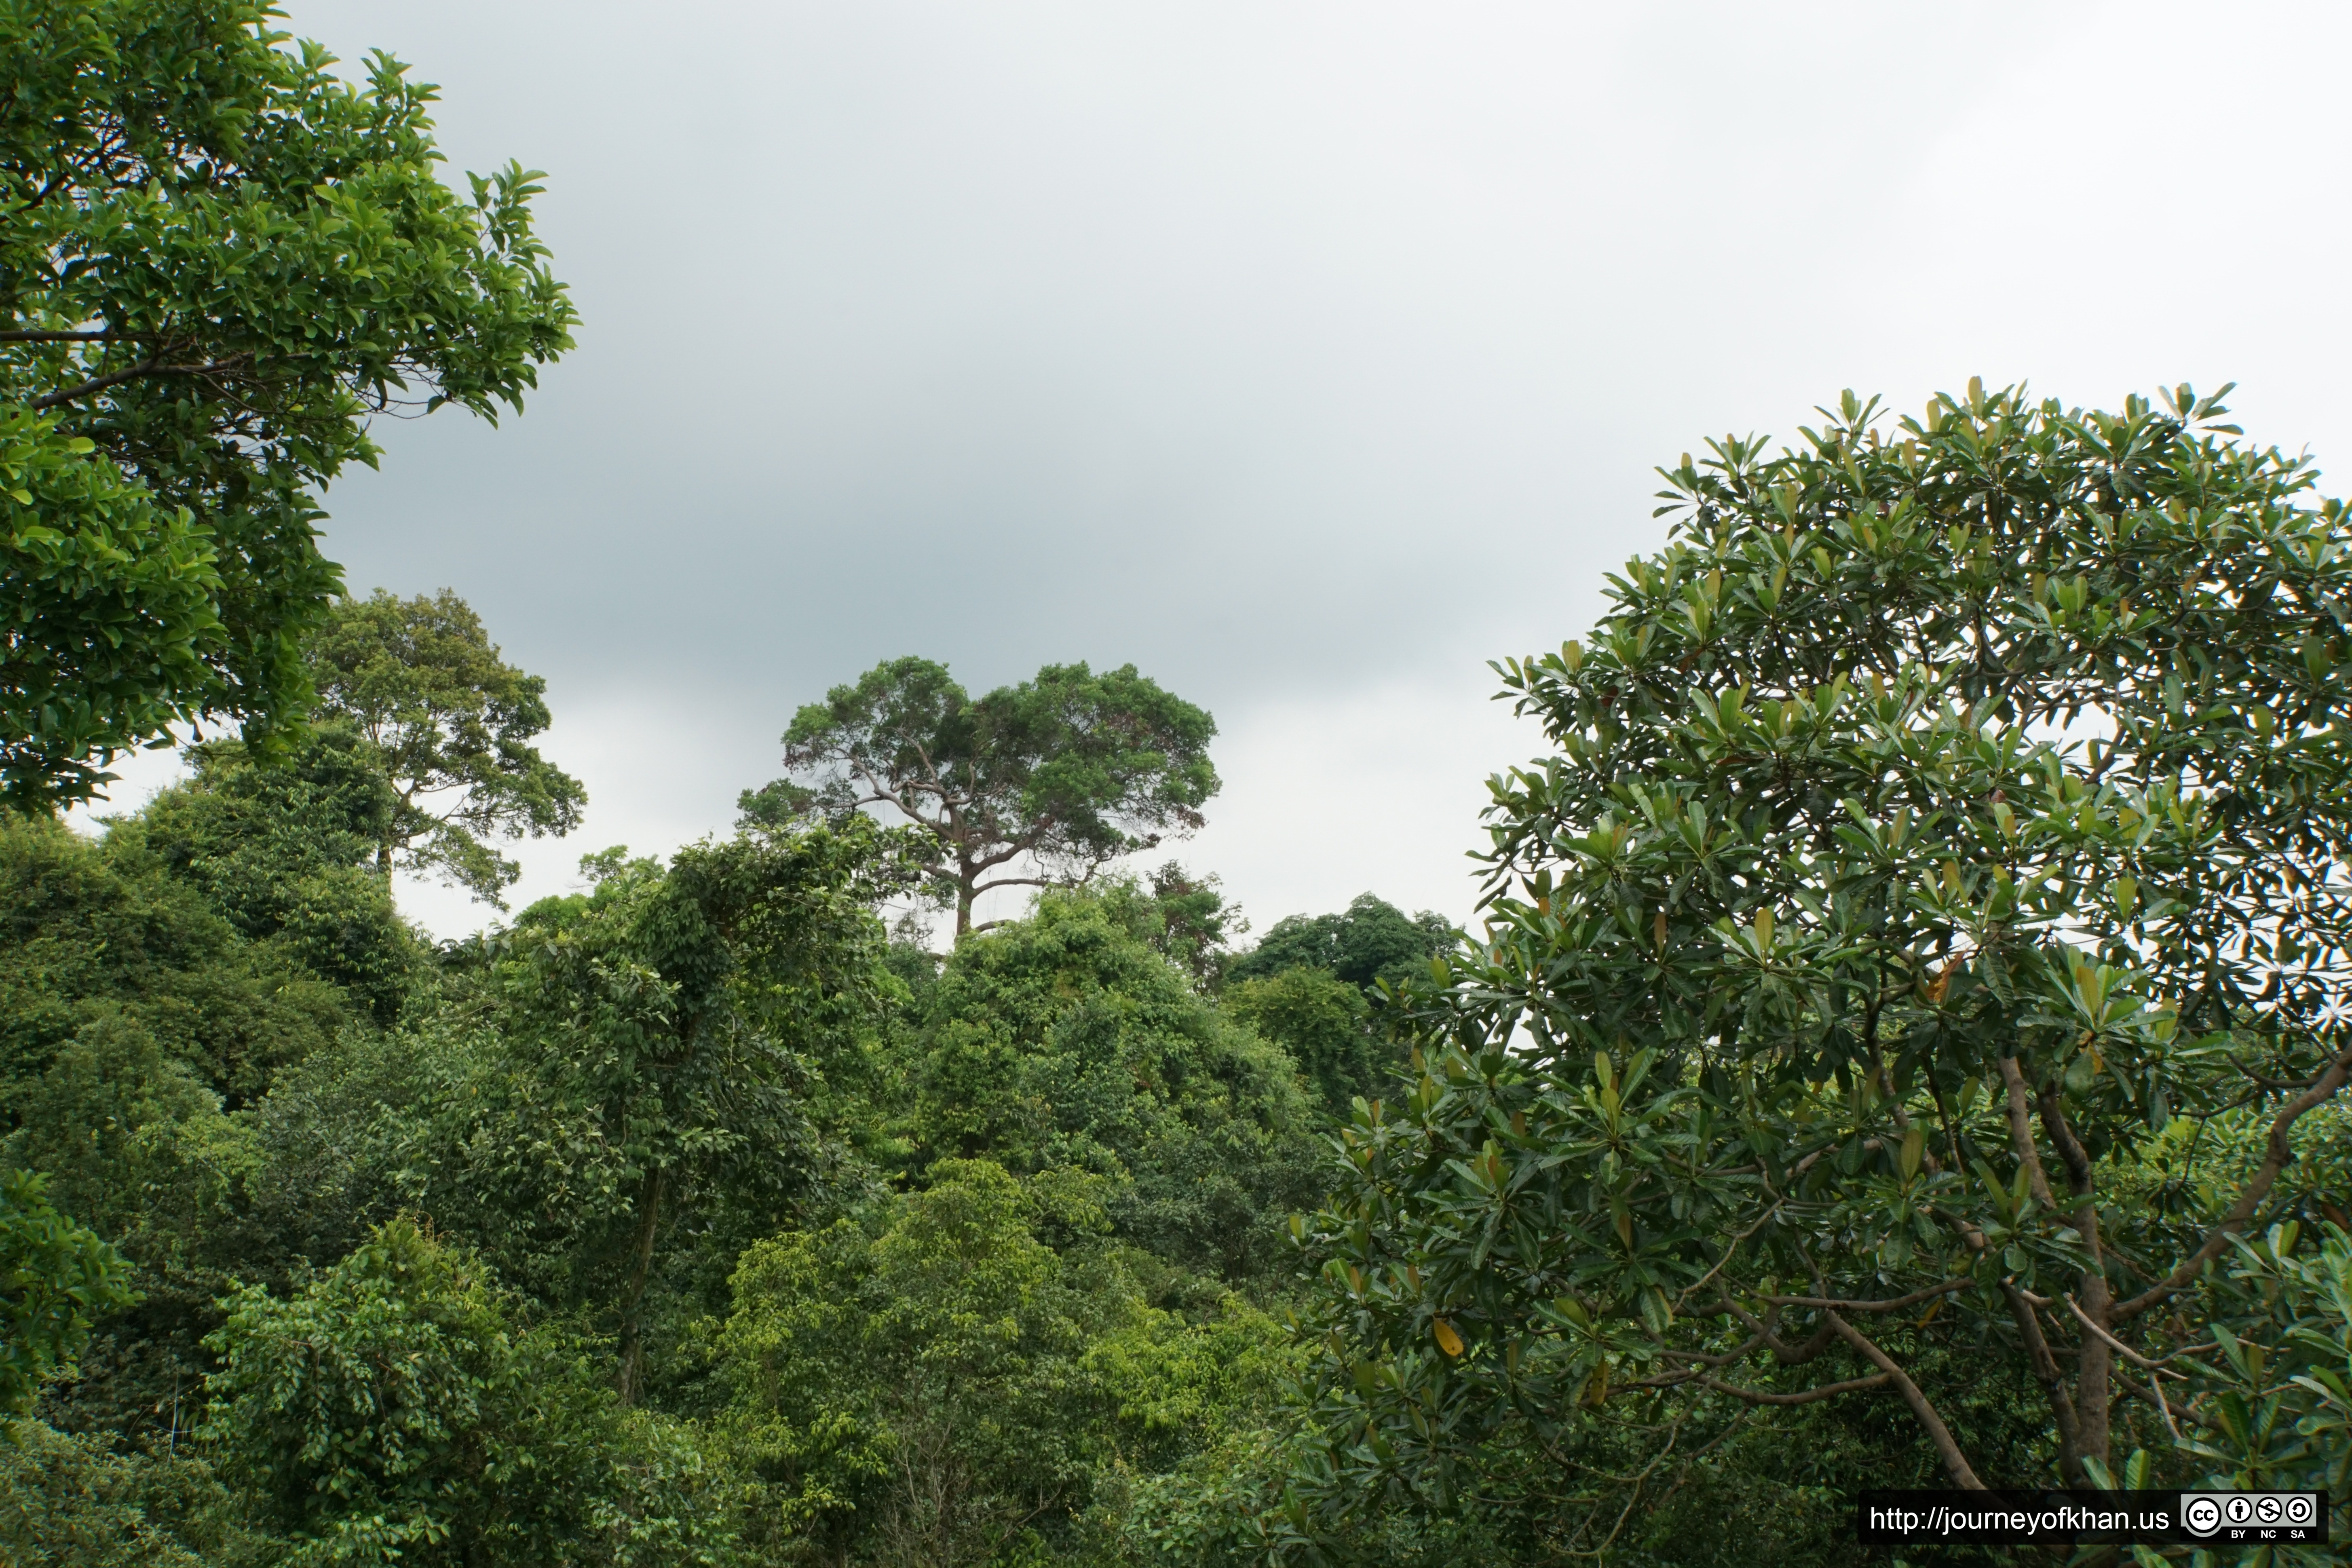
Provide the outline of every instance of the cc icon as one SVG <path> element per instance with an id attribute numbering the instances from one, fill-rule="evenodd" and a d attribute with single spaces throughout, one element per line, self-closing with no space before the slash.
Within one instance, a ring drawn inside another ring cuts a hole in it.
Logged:
<path id="1" fill-rule="evenodd" d="M 2222 1518 L 2221 1507 L 2213 1497 L 2200 1495 L 2188 1498 L 2182 1510 L 2183 1522 L 2195 1535 L 2210 1535 L 2220 1528 Z"/>

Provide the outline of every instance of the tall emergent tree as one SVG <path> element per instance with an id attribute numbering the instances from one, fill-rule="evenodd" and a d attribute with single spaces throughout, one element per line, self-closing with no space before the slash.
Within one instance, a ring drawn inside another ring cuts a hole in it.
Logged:
<path id="1" fill-rule="evenodd" d="M 773 822 L 887 805 L 933 833 L 940 849 L 934 885 L 955 903 L 958 936 L 971 931 L 974 900 L 993 888 L 1082 882 L 1112 858 L 1192 833 L 1203 824 L 1199 807 L 1221 787 L 1206 752 L 1216 730 L 1211 714 L 1163 689 L 1130 665 L 1096 676 L 1085 663 L 1045 667 L 1034 679 L 971 699 L 942 664 L 906 657 L 885 663 L 799 710 L 783 739 L 788 776 L 741 797 L 747 821 Z"/>
<path id="2" fill-rule="evenodd" d="M 1419 1004 L 1420 1085 L 1352 1130 L 1347 1191 L 1310 1229 L 1328 1279 L 1328 1495 L 1358 1496 L 1377 1477 L 1456 1500 L 1508 1489 L 1483 1457 L 1514 1442 L 1567 1478 L 1547 1492 L 1555 1542 L 1590 1552 L 1623 1518 L 1624 1489 L 1576 1459 L 1629 1419 L 1689 1455 L 1730 1424 L 1816 1400 L 1899 1400 L 1956 1487 L 2100 1478 L 2133 1447 L 2169 1454 L 2177 1429 L 2206 1466 L 2257 1485 L 2321 1462 L 2293 1418 L 2315 1334 L 2281 1324 L 2264 1283 L 2322 1226 L 2351 1141 L 2332 1100 L 2352 1075 L 2352 755 L 2345 749 L 2352 517 L 2314 494 L 2310 462 L 2243 441 L 2215 397 L 2134 398 L 2110 415 L 1971 384 L 1898 423 L 1849 394 L 1792 452 L 1730 437 L 1665 471 L 1672 542 L 1610 580 L 1611 608 L 1590 640 L 1498 668 L 1558 752 L 1493 784 L 1489 942 Z M 2006 1381 L 2047 1418 L 2040 1452 L 1969 1451 L 1954 1415 L 1977 1385 Z"/>
<path id="3" fill-rule="evenodd" d="M 582 784 L 543 759 L 529 742 L 551 723 L 542 679 L 506 664 L 474 611 L 451 590 L 403 600 L 380 588 L 366 600 L 341 599 L 309 647 L 320 714 L 347 721 L 358 731 L 397 804 L 382 820 L 375 856 L 378 871 L 388 879 L 396 865 L 434 868 L 492 903 L 520 868 L 482 841 L 484 836 L 561 836 L 577 826 L 587 796 Z"/>
<path id="4" fill-rule="evenodd" d="M 306 702 L 302 637 L 322 620 L 341 582 L 317 547 L 318 490 L 352 461 L 373 463 L 372 416 L 454 403 L 490 419 L 535 384 L 535 367 L 567 349 L 575 314 L 530 228 L 536 176 L 513 164 L 458 195 L 441 183 L 427 111 L 435 94 L 379 53 L 362 88 L 340 79 L 317 45 L 289 46 L 266 0 L 0 0 L 0 800 L 28 807 L 89 797 L 111 756 L 187 720 L 236 720 L 260 743 Z"/>

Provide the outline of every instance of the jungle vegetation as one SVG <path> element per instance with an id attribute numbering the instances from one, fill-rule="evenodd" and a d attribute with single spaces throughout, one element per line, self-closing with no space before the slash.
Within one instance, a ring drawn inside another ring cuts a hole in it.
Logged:
<path id="1" fill-rule="evenodd" d="M 577 830 L 587 788 L 541 751 L 548 697 L 457 594 L 352 595 L 317 547 L 321 489 L 395 405 L 510 411 L 570 339 L 572 312 L 529 224 L 534 174 L 443 183 L 421 88 L 382 56 L 353 87 L 258 5 L 164 0 L 0 0 L 0 1558 L 68 1564 L 1356 1565 L 1859 1563 L 1851 1500 L 1863 1487 L 2285 1485 L 2352 1498 L 2352 757 L 2345 747 L 2352 523 L 2307 459 L 2252 440 L 2187 386 L 2102 412 L 1973 382 L 1906 416 L 1847 393 L 1789 443 L 1727 436 L 1660 470 L 1666 543 L 1611 576 L 1599 626 L 1495 672 L 1548 749 L 1492 784 L 1465 889 L 1476 929 L 1364 896 L 1250 931 L 1213 875 L 1160 856 L 1215 800 L 1212 715 L 1135 669 L 1067 662 L 974 698 L 934 658 L 893 658 L 801 707 L 733 827 L 661 858 L 594 848 L 574 891 L 509 909 L 514 838 Z M 183 744 L 182 781 L 84 833 L 64 820 L 127 748 Z M 442 876 L 482 901 L 478 935 L 436 942 L 395 905 L 398 874 Z M 976 901 L 1011 887 L 1026 906 L 983 921 Z"/>

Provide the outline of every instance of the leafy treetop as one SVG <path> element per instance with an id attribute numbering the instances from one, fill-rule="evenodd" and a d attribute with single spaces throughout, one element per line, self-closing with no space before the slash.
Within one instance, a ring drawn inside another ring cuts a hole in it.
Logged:
<path id="1" fill-rule="evenodd" d="M 436 868 L 449 880 L 494 903 L 520 868 L 483 842 L 484 836 L 562 835 L 577 826 L 587 795 L 581 783 L 542 758 L 530 741 L 551 723 L 542 679 L 506 664 L 475 612 L 451 590 L 404 600 L 380 589 L 365 600 L 341 599 L 309 647 L 321 714 L 348 722 L 366 742 L 374 767 L 388 787 L 393 805 L 382 818 L 374 848 L 377 871 L 387 879 L 396 866 Z"/>
<path id="2" fill-rule="evenodd" d="M 378 53 L 362 87 L 337 79 L 326 51 L 270 29 L 275 7 L 251 0 L 5 0 L 0 6 L 0 799 L 24 808 L 89 797 L 110 757 L 186 720 L 232 718 L 262 744 L 308 700 L 300 646 L 341 584 L 317 546 L 315 493 L 352 461 L 374 462 L 370 417 L 455 403 L 488 418 L 520 405 L 540 365 L 568 349 L 575 314 L 530 227 L 536 176 L 512 164 L 458 195 L 440 182 L 427 111 L 436 94 Z"/>
<path id="3" fill-rule="evenodd" d="M 1206 749 L 1216 730 L 1210 713 L 1166 691 L 1130 665 L 1097 675 L 1084 663 L 1043 668 L 1034 679 L 971 699 L 937 662 L 908 657 L 885 663 L 799 710 L 783 739 L 788 776 L 741 797 L 747 822 L 771 822 L 887 805 L 932 832 L 941 849 L 934 884 L 955 906 L 959 936 L 971 930 L 974 900 L 992 889 L 1084 880 L 1109 860 L 1202 826 L 1201 805 L 1220 788 Z"/>
<path id="4" fill-rule="evenodd" d="M 2044 1391 L 2053 1470 L 2074 1483 L 2107 1473 L 2137 1387 L 2147 1421 L 2171 1420 L 2137 1369 L 2217 1352 L 2200 1331 L 2253 1289 L 2221 1270 L 2273 1219 L 2319 1220 L 2328 1139 L 2309 1118 L 2352 1078 L 2345 1002 L 2352 971 L 2352 825 L 2342 702 L 2352 556 L 2342 502 L 2313 497 L 2310 462 L 2243 441 L 2218 402 L 2186 389 L 2104 414 L 1971 384 L 1896 424 L 1850 393 L 1793 451 L 1730 437 L 1665 471 L 1672 542 L 1611 580 L 1611 607 L 1590 640 L 1500 666 L 1507 694 L 1541 719 L 1558 751 L 1493 783 L 1487 942 L 1412 1009 L 1426 1069 L 1412 1092 L 1349 1131 L 1350 1189 L 1307 1233 L 1328 1268 L 1330 1432 L 1379 1430 L 1400 1447 L 1388 1474 L 1441 1495 L 1463 1480 L 1460 1456 L 1522 1419 L 1542 1443 L 1564 1440 L 1614 1388 L 1673 1395 L 1694 1444 L 1729 1409 L 1868 1395 L 1901 1398 L 1957 1486 L 1982 1485 L 1993 1457 L 1963 1449 L 1921 1355 L 1969 1342 Z M 2208 1434 L 2250 1475 L 2277 1461 L 2278 1431 L 2214 1417 Z M 2178 1129 L 2250 1120 L 2252 1154 L 2234 1164 Z M 1412 1423 L 1443 1388 L 1444 1428 Z M 1335 1448 L 1331 1476 L 1361 1475 L 1364 1463 Z M 2292 1223 L 2258 1247 L 2292 1250 Z"/>
<path id="5" fill-rule="evenodd" d="M 1393 984 L 1427 974 L 1429 959 L 1450 951 L 1458 940 L 1452 924 L 1432 910 L 1411 916 L 1369 892 L 1358 896 L 1345 911 L 1317 916 L 1293 915 L 1277 921 L 1255 948 L 1233 960 L 1225 972 L 1232 980 L 1247 980 L 1271 976 L 1292 968 L 1322 968 L 1366 992 L 1381 979 Z"/>

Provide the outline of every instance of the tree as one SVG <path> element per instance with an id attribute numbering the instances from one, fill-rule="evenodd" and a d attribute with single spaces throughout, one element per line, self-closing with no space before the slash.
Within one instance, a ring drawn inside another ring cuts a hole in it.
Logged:
<path id="1" fill-rule="evenodd" d="M 863 817 L 839 828 L 688 847 L 669 865 L 592 857 L 601 879 L 593 894 L 536 904 L 494 950 L 488 984 L 425 1025 L 418 1048 L 435 1079 L 411 1153 L 413 1187 L 443 1223 L 478 1240 L 539 1299 L 570 1309 L 593 1303 L 618 1341 L 617 1387 L 634 1403 L 645 1386 L 647 1301 L 671 1237 L 688 1232 L 695 1216 L 723 1205 L 776 1226 L 807 1187 L 822 1145 L 801 1095 L 824 1036 L 855 1022 L 869 1008 L 885 944 L 869 880 L 887 861 L 889 835 Z"/>
<path id="2" fill-rule="evenodd" d="M 1265 1276 L 1289 1261 L 1282 1216 L 1317 1195 L 1316 1143 L 1293 1060 L 1222 1014 L 1152 942 L 1165 931 L 1157 902 L 1116 881 L 1104 889 L 1050 889 L 1031 916 L 960 943 L 929 992 L 908 1066 L 914 1102 L 908 1128 L 919 1159 L 988 1158 L 1023 1174 L 1069 1165 L 1116 1178 L 1108 1205 L 1120 1237 L 1174 1265 L 1237 1282 Z"/>
<path id="3" fill-rule="evenodd" d="M 47 1199 L 43 1177 L 19 1170 L 0 1169 L 0 1416 L 21 1415 L 31 1404 L 45 1376 L 70 1366 L 87 1341 L 92 1321 L 128 1302 L 121 1259 L 100 1237 L 58 1213 Z"/>
<path id="4" fill-rule="evenodd" d="M 2352 850 L 2341 721 L 2351 554 L 2343 504 L 2313 498 L 2311 463 L 2250 444 L 2189 388 L 2105 415 L 1971 384 L 1895 426 L 1849 394 L 1794 452 L 1730 437 L 1665 472 L 1673 542 L 1610 581 L 1611 610 L 1589 641 L 1497 667 L 1558 752 L 1493 783 L 1487 942 L 1401 1013 L 1423 1068 L 1416 1084 L 1349 1130 L 1342 1194 L 1306 1231 L 1324 1270 L 1321 1496 L 1336 1507 L 1391 1481 L 1437 1507 L 1491 1482 L 1483 1455 L 1516 1440 L 1570 1467 L 1554 1544 L 1590 1551 L 1627 1498 L 1593 1460 L 1611 1404 L 1657 1434 L 1642 1477 L 1670 1434 L 1682 1451 L 1808 1401 L 1899 1400 L 1952 1485 L 2099 1481 L 2127 1446 L 2165 1449 L 2175 1424 L 2217 1450 L 2260 1441 L 2213 1398 L 2165 1392 L 2181 1363 L 2213 1364 L 2212 1323 L 2245 1310 L 2251 1286 L 2227 1269 L 2242 1238 L 2282 1217 L 2315 1231 L 2344 1125 L 2326 1108 L 2352 1074 L 2352 926 L 2340 896 Z M 1953 1408 L 1988 1382 L 2033 1390 L 2042 1423 L 2038 1453 L 1972 1448 Z"/>
<path id="5" fill-rule="evenodd" d="M 1322 967 L 1292 967 L 1266 976 L 1230 983 L 1220 998 L 1223 1012 L 1284 1049 L 1296 1062 L 1328 1110 L 1344 1121 L 1356 1097 L 1377 1097 L 1386 1090 L 1404 1058 L 1369 1026 L 1369 1007 L 1361 992 Z"/>
<path id="6" fill-rule="evenodd" d="M 1425 975 L 1429 958 L 1452 951 L 1460 937 L 1444 916 L 1426 910 L 1412 917 L 1369 892 L 1358 896 L 1344 912 L 1317 916 L 1295 915 L 1278 921 L 1255 947 L 1234 959 L 1225 969 L 1228 979 L 1245 980 L 1273 976 L 1291 968 L 1322 968 L 1367 994 L 1382 979 L 1393 984 Z"/>
<path id="7" fill-rule="evenodd" d="M 789 1233 L 750 1248 L 734 1278 L 736 1305 L 721 1343 L 737 1392 L 733 1436 L 792 1531 L 818 1561 L 858 1561 L 951 1566 L 1001 1561 L 1026 1527 L 1067 1528 L 1106 1450 L 1108 1400 L 1085 1359 L 1090 1342 L 1146 1315 L 1139 1292 L 1112 1255 L 1065 1259 L 1037 1236 L 1041 1226 L 1100 1229 L 1103 1215 L 1084 1178 L 1017 1180 L 992 1162 L 946 1162 L 931 1189 L 902 1201 L 875 1233 L 848 1218 L 821 1231 Z"/>
<path id="8" fill-rule="evenodd" d="M 553 1324 L 534 1323 L 481 1259 L 401 1218 L 381 1226 L 362 1247 L 283 1300 L 255 1286 L 232 1298 L 225 1323 L 207 1342 L 220 1355 L 205 1435 L 258 1523 L 310 1563 L 439 1564 L 641 1563 L 700 1561 L 713 1524 L 698 1459 L 648 1419 L 625 1414 L 582 1347 Z"/>
<path id="9" fill-rule="evenodd" d="M 530 228 L 536 176 L 512 164 L 459 196 L 439 182 L 427 111 L 435 95 L 387 56 L 373 57 L 364 88 L 344 83 L 315 44 L 289 48 L 263 0 L 8 0 L 0 6 L 0 801 L 28 809 L 89 797 L 109 759 L 184 721 L 236 720 L 264 747 L 308 701 L 300 645 L 341 585 L 318 547 L 316 493 L 352 461 L 374 462 L 368 419 L 404 407 L 518 408 L 540 365 L 569 348 L 574 313 Z"/>
<path id="10" fill-rule="evenodd" d="M 1102 1563 L 1107 1555 L 1085 1550 L 1084 1512 L 1127 1468 L 1171 1463 L 1212 1439 L 1222 1423 L 1261 1405 L 1291 1366 L 1283 1331 L 1263 1313 L 1227 1295 L 1199 1322 L 1150 1307 L 1122 1250 L 1103 1242 L 1102 1180 L 1064 1168 L 1020 1179 L 992 1161 L 943 1161 L 931 1185 L 821 1229 L 786 1233 L 749 1247 L 733 1277 L 734 1306 L 719 1342 L 734 1399 L 719 1429 L 768 1495 L 764 1510 L 790 1532 L 776 1555 L 785 1561 L 918 1565 L 927 1568 L 1004 1562 Z"/>
<path id="11" fill-rule="evenodd" d="M 491 903 L 520 876 L 520 868 L 481 841 L 485 836 L 562 836 L 577 826 L 587 795 L 579 782 L 544 760 L 529 742 L 552 721 L 543 698 L 545 681 L 506 664 L 473 610 L 451 590 L 403 601 L 380 588 L 366 600 L 341 599 L 309 649 L 321 714 L 348 722 L 368 743 L 373 762 L 395 803 L 377 826 L 375 868 L 388 881 L 395 867 L 437 868 L 447 879 Z"/>
<path id="12" fill-rule="evenodd" d="M 1085 663 L 1043 668 L 1033 680 L 971 699 L 940 664 L 909 657 L 884 663 L 799 711 L 782 739 L 788 776 L 740 798 L 747 821 L 769 823 L 887 805 L 934 835 L 941 849 L 935 885 L 955 903 L 958 937 L 971 931 L 975 898 L 992 889 L 1084 880 L 1112 858 L 1198 830 L 1201 805 L 1221 787 L 1206 754 L 1214 720 L 1127 666 L 1097 677 Z M 1006 869 L 1027 857 L 1033 875 Z"/>
<path id="13" fill-rule="evenodd" d="M 341 724 L 315 726 L 276 763 L 260 764 L 239 741 L 210 741 L 184 750 L 194 775 L 157 795 L 139 814 L 111 825 L 109 843 L 124 860 L 143 850 L 175 879 L 193 885 L 242 935 L 339 984 L 383 1023 L 395 1019 L 424 958 L 425 943 L 397 914 L 389 883 L 373 868 L 377 844 L 398 804 L 367 742 Z"/>
<path id="14" fill-rule="evenodd" d="M 94 1020 L 120 1016 L 134 1019 L 234 1105 L 263 1092 L 273 1072 L 334 1037 L 351 1019 L 344 996 L 276 944 L 249 942 L 147 837 L 148 822 L 136 816 L 113 823 L 103 843 L 94 843 L 51 818 L 0 818 L 0 1080 L 28 1080 L 47 1071 L 60 1048 Z M 169 849 L 177 840 L 166 831 L 156 835 Z"/>

